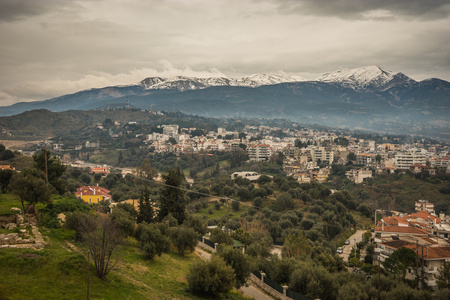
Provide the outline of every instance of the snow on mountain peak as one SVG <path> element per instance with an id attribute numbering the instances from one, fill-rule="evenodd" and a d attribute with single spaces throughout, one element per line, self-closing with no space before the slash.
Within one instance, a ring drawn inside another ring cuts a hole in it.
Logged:
<path id="1" fill-rule="evenodd" d="M 329 83 L 338 83 L 354 89 L 369 88 L 385 89 L 396 85 L 413 81 L 412 79 L 401 73 L 396 73 L 383 69 L 378 66 L 368 66 L 364 67 L 351 69 L 342 69 L 335 72 L 325 73 L 319 77 L 313 80 L 306 79 L 299 76 L 289 76 L 282 74 L 273 74 L 257 73 L 249 76 L 238 78 L 216 77 L 201 78 L 197 77 L 176 76 L 171 78 L 155 77 L 150 77 L 143 80 L 138 84 L 145 89 L 176 89 L 180 91 L 193 90 L 202 89 L 215 86 L 226 86 L 249 87 L 254 88 L 265 85 L 272 85 L 289 82 L 312 81 L 317 81 Z"/>
<path id="2" fill-rule="evenodd" d="M 333 82 L 340 83 L 346 86 L 354 88 L 372 86 L 381 87 L 393 80 L 396 75 L 401 73 L 395 73 L 391 71 L 385 70 L 378 66 L 368 66 L 359 68 L 351 69 L 345 69 L 339 70 L 335 72 L 330 73 L 326 73 L 322 75 L 315 80 L 325 82 Z M 405 76 L 405 80 L 410 79 Z"/>
<path id="3" fill-rule="evenodd" d="M 215 77 L 203 78 L 179 76 L 171 78 L 150 77 L 143 80 L 138 84 L 147 89 L 173 89 L 184 90 L 201 89 L 214 86 L 231 86 L 254 87 L 258 87 L 264 85 L 271 85 L 286 82 L 292 82 L 297 80 L 289 77 L 284 77 L 276 75 L 258 73 L 247 77 L 237 78 Z"/>

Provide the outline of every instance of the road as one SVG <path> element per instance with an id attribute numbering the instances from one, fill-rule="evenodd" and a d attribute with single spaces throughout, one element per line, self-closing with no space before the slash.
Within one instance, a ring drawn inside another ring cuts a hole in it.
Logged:
<path id="1" fill-rule="evenodd" d="M 257 300 L 272 300 L 276 299 L 266 294 L 256 287 L 250 283 L 248 286 L 242 286 L 239 290 L 241 293 L 248 297 L 252 297 Z M 196 247 L 195 250 L 200 256 L 202 259 L 207 260 L 211 258 L 211 254 L 205 251 L 199 247 Z"/>
<path id="2" fill-rule="evenodd" d="M 351 242 L 350 243 L 349 245 L 344 245 L 343 248 L 343 253 L 339 255 L 343 258 L 343 260 L 347 262 L 348 260 L 348 258 L 352 249 L 352 247 L 355 247 L 356 249 L 356 244 L 362 241 L 362 234 L 365 232 L 362 230 L 357 230 L 355 234 L 354 234 L 350 237 L 347 239 Z M 361 257 L 363 257 L 362 253 L 361 252 Z"/>

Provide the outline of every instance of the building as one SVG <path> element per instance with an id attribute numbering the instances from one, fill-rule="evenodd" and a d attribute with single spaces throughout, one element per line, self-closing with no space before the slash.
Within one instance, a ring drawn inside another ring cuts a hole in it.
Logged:
<path id="1" fill-rule="evenodd" d="M 91 167 L 91 169 L 90 173 L 93 174 L 98 174 L 105 175 L 110 173 L 109 167 Z"/>
<path id="2" fill-rule="evenodd" d="M 271 150 L 270 145 L 266 144 L 261 144 L 259 145 L 250 145 L 247 147 L 247 151 L 249 156 L 250 161 L 268 161 L 271 155 Z"/>
<path id="3" fill-rule="evenodd" d="M 419 200 L 415 202 L 415 211 L 417 212 L 421 211 L 425 211 L 430 213 L 435 214 L 434 205 L 434 203 L 432 203 L 427 200 Z"/>
<path id="4" fill-rule="evenodd" d="M 422 151 L 419 151 L 415 149 L 405 152 L 399 152 L 395 154 L 395 163 L 398 169 L 409 169 L 410 166 L 413 165 L 417 164 L 422 165 L 426 165 L 426 152 Z"/>
<path id="5" fill-rule="evenodd" d="M 15 171 L 15 168 L 13 166 L 9 165 L 0 165 L 0 170 L 11 170 Z"/>
<path id="6" fill-rule="evenodd" d="M 333 151 L 329 150 L 324 147 L 316 147 L 316 148 L 312 150 L 312 159 L 316 162 L 323 162 L 327 163 L 331 165 L 333 163 L 334 159 L 334 155 Z"/>
<path id="7" fill-rule="evenodd" d="M 374 154 L 361 153 L 356 155 L 356 164 L 359 165 L 366 165 L 364 166 L 370 165 L 376 163 L 376 155 Z"/>
<path id="8" fill-rule="evenodd" d="M 178 138 L 178 132 L 179 126 L 177 125 L 162 125 L 163 130 L 163 134 L 176 139 Z"/>
<path id="9" fill-rule="evenodd" d="M 104 188 L 97 186 L 81 186 L 83 187 L 79 187 L 75 193 L 75 196 L 80 199 L 81 199 L 85 202 L 90 203 L 88 204 L 98 203 L 101 201 L 109 201 L 111 200 L 111 196 L 109 195 L 110 191 Z"/>
<path id="10" fill-rule="evenodd" d="M 260 174 L 256 172 L 250 171 L 243 171 L 241 172 L 235 172 L 231 174 L 231 179 L 235 179 L 239 177 L 244 178 L 246 178 L 250 180 L 251 181 L 256 181 L 260 176 Z"/>
<path id="11" fill-rule="evenodd" d="M 445 263 L 450 261 L 450 246 L 442 246 L 436 241 L 432 239 L 421 239 L 405 240 L 396 237 L 391 240 L 387 240 L 377 244 L 375 251 L 377 255 L 377 260 L 381 263 L 385 261 L 393 252 L 403 247 L 413 250 L 417 254 L 418 258 L 417 268 L 411 268 L 407 270 L 407 279 L 415 279 L 417 275 L 421 278 L 423 273 L 423 280 L 426 286 L 433 289 L 437 289 L 436 277 L 439 273 L 439 270 Z"/>
<path id="12" fill-rule="evenodd" d="M 365 178 L 372 178 L 372 171 L 370 170 L 366 170 L 362 169 L 358 170 L 353 169 L 348 171 L 345 174 L 349 180 L 353 181 L 358 184 L 363 182 Z"/>

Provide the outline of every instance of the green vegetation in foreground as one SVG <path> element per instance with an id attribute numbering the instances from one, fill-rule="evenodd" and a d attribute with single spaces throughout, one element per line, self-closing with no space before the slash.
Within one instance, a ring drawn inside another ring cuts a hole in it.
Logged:
<path id="1" fill-rule="evenodd" d="M 1 249 L 0 254 L 0 271 L 2 279 L 0 283 L 0 299 L 82 299 L 86 297 L 87 258 L 82 244 L 69 241 L 76 246 L 75 250 L 68 245 L 65 240 L 56 238 L 56 236 L 65 237 L 70 236 L 70 231 L 59 229 L 49 230 L 41 227 L 42 232 L 50 239 L 50 243 L 41 251 L 26 249 Z M 144 253 L 138 248 L 138 242 L 133 238 L 128 238 L 121 247 L 116 257 L 120 260 L 108 276 L 106 280 L 102 281 L 95 276 L 95 270 L 91 259 L 90 274 L 90 299 L 201 299 L 190 294 L 187 290 L 188 286 L 185 277 L 190 266 L 200 259 L 194 252 L 182 258 L 174 251 L 150 261 L 145 259 Z M 245 299 L 240 295 L 233 292 L 223 296 L 222 299 Z"/>
<path id="2" fill-rule="evenodd" d="M 14 212 L 11 212 L 11 207 L 16 207 L 21 209 L 21 204 L 19 200 L 16 195 L 10 194 L 4 194 L 0 193 L 0 215 L 4 215 L 15 214 Z"/>

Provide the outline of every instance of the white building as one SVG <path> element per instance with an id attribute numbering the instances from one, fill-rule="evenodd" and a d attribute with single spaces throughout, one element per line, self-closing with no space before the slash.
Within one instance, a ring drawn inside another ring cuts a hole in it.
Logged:
<path id="1" fill-rule="evenodd" d="M 248 154 L 251 161 L 268 161 L 271 155 L 271 150 L 270 145 L 266 144 L 263 144 L 259 145 L 248 145 L 247 150 Z"/>
<path id="2" fill-rule="evenodd" d="M 426 151 L 424 150 L 419 151 L 416 149 L 411 149 L 411 150 L 404 152 L 399 152 L 395 154 L 395 163 L 398 169 L 407 169 L 412 165 L 418 164 L 422 165 L 426 165 Z"/>

